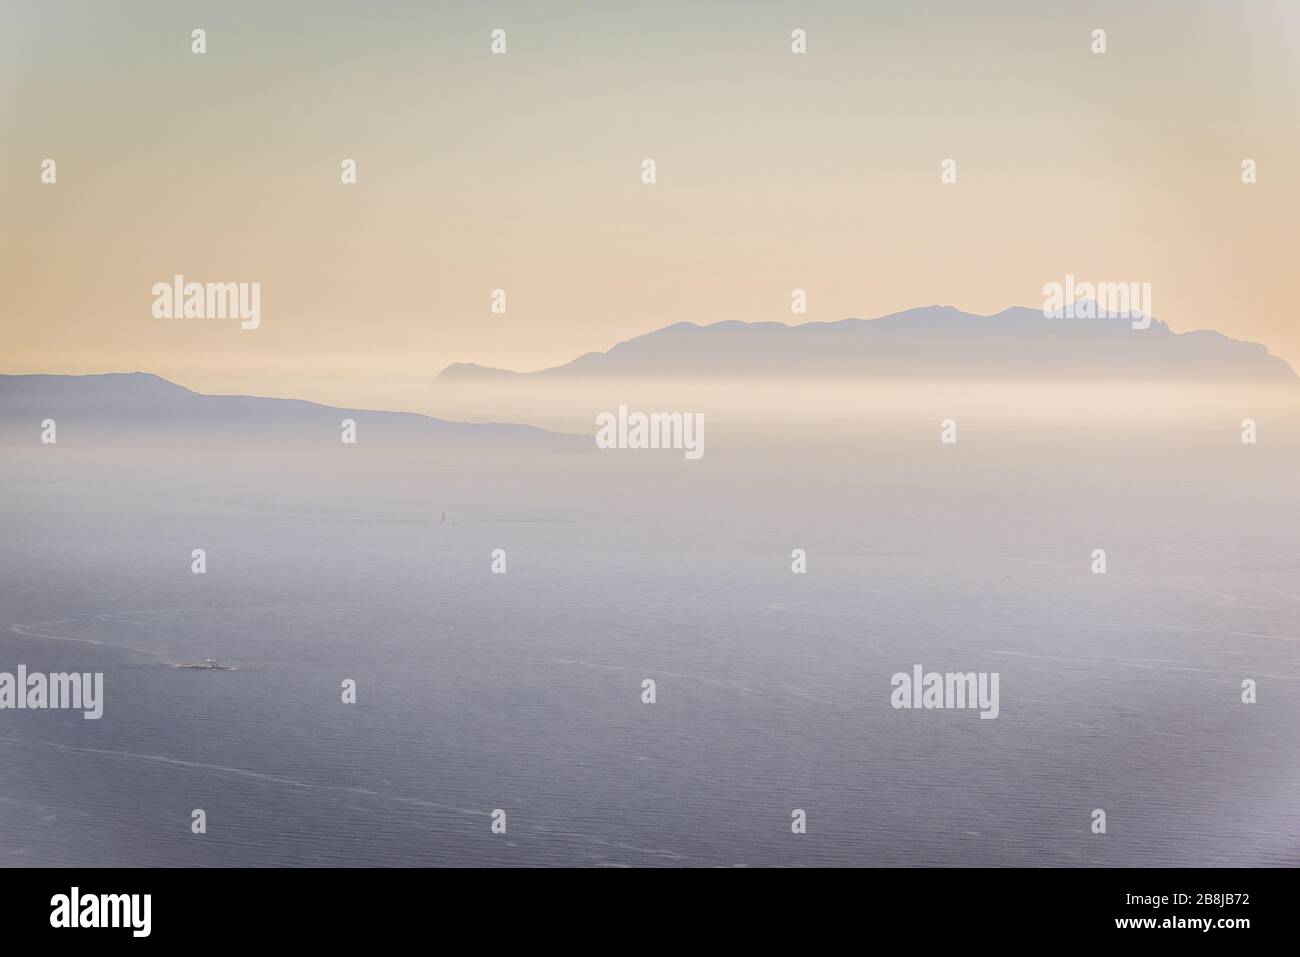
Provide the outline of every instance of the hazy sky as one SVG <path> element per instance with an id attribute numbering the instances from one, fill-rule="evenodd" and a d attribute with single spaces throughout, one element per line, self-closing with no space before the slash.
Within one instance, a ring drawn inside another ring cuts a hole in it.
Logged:
<path id="1" fill-rule="evenodd" d="M 418 407 L 429 380 L 453 360 L 532 370 L 677 321 L 844 319 L 942 302 L 978 313 L 1041 303 L 1043 283 L 1080 280 L 1152 283 L 1153 312 L 1177 330 L 1207 328 L 1258 341 L 1300 366 L 1295 282 L 1300 241 L 1300 3 L 1290 0 L 1124 2 L 867 2 L 431 0 L 406 3 L 6 2 L 0 12 L 0 372 L 151 371 L 204 391 L 246 391 L 357 405 Z M 154 319 L 150 287 L 179 273 L 198 281 L 260 281 L 262 328 L 243 332 L 236 322 Z M 808 316 L 790 315 L 790 289 L 808 289 Z M 494 287 L 508 290 L 508 315 L 489 312 Z M 807 29 L 808 54 L 790 53 L 790 31 Z M 1242 159 L 1258 161 L 1258 184 L 1241 184 Z M 358 161 L 358 184 L 340 183 L 343 159 Z M 492 29 L 506 30 L 508 53 L 490 54 Z M 939 182 L 943 159 L 957 160 L 957 184 Z M 1092 29 L 1107 30 L 1107 53 L 1090 53 Z M 642 159 L 656 160 L 658 183 L 640 183 Z M 193 28 L 207 30 L 207 53 L 190 53 Z M 40 183 L 43 159 L 57 160 L 57 184 Z"/>

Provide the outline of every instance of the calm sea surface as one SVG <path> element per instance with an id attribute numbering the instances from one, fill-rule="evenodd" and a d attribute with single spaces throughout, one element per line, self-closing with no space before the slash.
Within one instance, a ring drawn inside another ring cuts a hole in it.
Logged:
<path id="1" fill-rule="evenodd" d="M 845 446 L 789 444 L 728 449 L 721 438 L 698 463 L 671 452 L 441 459 L 438 455 L 287 455 L 6 448 L 0 463 L 0 671 L 104 671 L 105 716 L 88 722 L 77 712 L 0 711 L 0 863 L 7 865 L 1231 865 L 1300 863 L 1300 534 L 1294 441 L 1247 450 L 1201 433 L 1084 437 L 1052 444 L 992 434 L 950 450 L 883 434 Z M 889 678 L 918 664 L 927 670 L 999 672 L 1000 717 L 981 721 L 976 711 L 894 711 Z M 210 656 L 238 670 L 206 673 L 174 667 Z M 208 574 L 190 574 L 190 551 L 207 549 Z M 1092 549 L 1107 549 L 1107 575 L 1090 573 Z M 793 548 L 807 550 L 808 574 L 790 573 Z M 1241 681 L 1258 682 L 1258 704 L 1241 704 Z M 1107 811 L 1107 834 L 1089 832 L 1093 808 Z M 506 551 L 507 575 L 490 574 L 492 550 Z M 790 833 L 794 808 L 807 811 L 807 834 Z M 357 681 L 357 704 L 340 702 L 342 680 Z M 207 812 L 207 834 L 190 833 L 194 808 Z M 494 808 L 507 811 L 507 834 L 491 833 Z M 645 678 L 656 681 L 656 704 L 640 701 Z"/>

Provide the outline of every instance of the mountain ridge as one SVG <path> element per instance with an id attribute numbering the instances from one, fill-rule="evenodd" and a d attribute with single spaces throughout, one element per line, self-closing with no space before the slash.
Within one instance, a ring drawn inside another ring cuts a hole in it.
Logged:
<path id="1" fill-rule="evenodd" d="M 238 435 L 254 438 L 339 442 L 342 420 L 352 418 L 361 437 L 400 438 L 421 437 L 459 443 L 569 445 L 581 437 L 525 424 L 498 422 L 456 422 L 415 412 L 345 408 L 299 399 L 230 394 L 203 394 L 149 372 L 122 372 L 80 375 L 38 374 L 0 374 L 0 427 L 10 438 L 15 432 L 32 433 L 45 418 L 55 420 L 61 438 L 71 430 L 101 438 L 107 435 L 165 435 L 177 440 Z"/>
<path id="2" fill-rule="evenodd" d="M 1172 331 L 1165 322 L 1150 318 L 1148 328 L 1134 329 L 1129 315 L 1102 314 L 1095 318 L 1046 318 L 1042 310 L 1016 306 L 986 315 L 967 313 L 950 306 L 919 307 L 871 319 L 855 318 L 789 324 L 775 321 L 749 322 L 733 319 L 704 324 L 682 321 L 621 341 L 603 352 L 587 352 L 564 364 L 523 373 L 464 361 L 449 364 L 433 380 L 435 384 L 585 377 L 593 373 L 671 375 L 678 373 L 772 372 L 796 360 L 814 363 L 813 373 L 870 374 L 883 378 L 927 375 L 1024 378 L 1038 375 L 1075 377 L 1254 378 L 1297 380 L 1295 369 L 1260 343 L 1234 339 L 1214 330 Z"/>

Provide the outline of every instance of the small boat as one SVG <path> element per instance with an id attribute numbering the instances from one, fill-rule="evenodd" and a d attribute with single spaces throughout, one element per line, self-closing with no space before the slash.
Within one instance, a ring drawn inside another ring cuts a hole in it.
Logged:
<path id="1" fill-rule="evenodd" d="M 219 665 L 215 658 L 206 658 L 203 663 L 193 663 L 176 665 L 180 668 L 193 670 L 226 671 L 236 670 L 233 668 Z"/>

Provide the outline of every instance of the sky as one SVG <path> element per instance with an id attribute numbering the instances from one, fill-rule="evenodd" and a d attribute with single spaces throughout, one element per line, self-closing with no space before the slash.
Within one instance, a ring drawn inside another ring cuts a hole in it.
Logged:
<path id="1" fill-rule="evenodd" d="M 1102 2 L 760 2 L 590 0 L 309 3 L 6 1 L 0 25 L 0 373 L 150 371 L 201 391 L 293 396 L 349 406 L 422 409 L 436 373 L 457 360 L 522 370 L 552 366 L 677 321 L 833 321 L 940 303 L 981 314 L 1043 302 L 1043 285 L 1066 280 L 1151 283 L 1153 313 L 1177 331 L 1206 328 L 1258 342 L 1300 367 L 1294 282 L 1300 243 L 1300 4 L 1289 0 Z M 242 331 L 236 322 L 155 318 L 151 288 L 178 273 L 193 281 L 261 283 L 261 327 Z M 794 288 L 807 290 L 807 315 L 790 313 Z M 807 54 L 791 54 L 793 29 L 807 30 Z M 1256 160 L 1258 182 L 1241 183 L 1241 162 Z M 206 30 L 207 52 L 191 53 L 192 29 Z M 506 54 L 490 52 L 492 30 L 505 30 Z M 357 183 L 341 182 L 343 160 L 357 161 Z M 489 309 L 496 288 L 506 289 L 506 314 Z M 56 183 L 41 182 L 43 160 L 57 161 Z M 957 182 L 941 182 L 943 160 L 956 160 Z M 656 160 L 656 183 L 640 181 L 645 158 Z M 1090 51 L 1097 28 L 1106 30 L 1106 53 Z"/>

